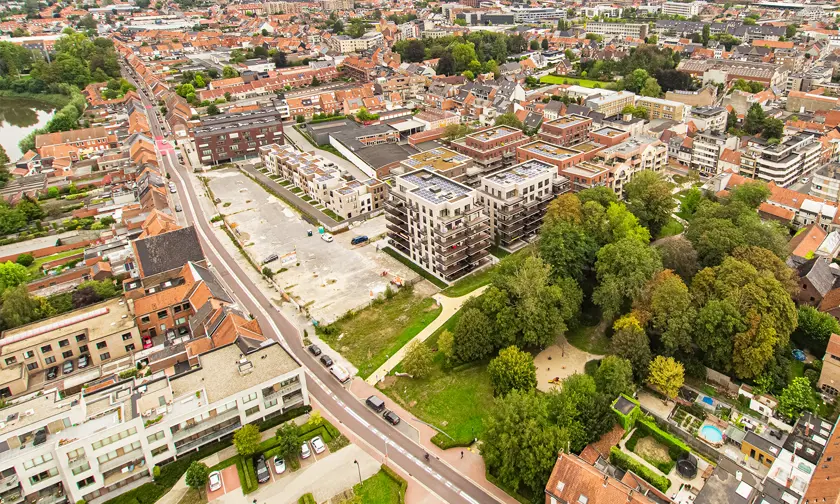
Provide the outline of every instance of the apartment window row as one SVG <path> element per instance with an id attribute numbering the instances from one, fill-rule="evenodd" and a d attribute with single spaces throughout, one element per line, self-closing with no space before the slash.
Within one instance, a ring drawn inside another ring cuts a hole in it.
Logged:
<path id="1" fill-rule="evenodd" d="M 102 440 L 94 442 L 91 447 L 95 450 L 99 450 L 98 449 L 128 437 L 137 433 L 136 428 L 132 428 L 110 436 Z"/>
<path id="2" fill-rule="evenodd" d="M 147 435 L 147 440 L 150 444 L 166 437 L 164 431 L 160 431 L 148 436 Z"/>
<path id="3" fill-rule="evenodd" d="M 100 465 L 106 462 L 117 458 L 128 453 L 139 450 L 141 448 L 141 444 L 138 440 L 130 445 L 110 452 L 96 458 Z"/>
<path id="4" fill-rule="evenodd" d="M 46 454 L 36 457 L 29 461 L 23 462 L 24 469 L 28 470 L 51 461 L 53 460 L 52 454 L 46 452 Z"/>
<path id="5" fill-rule="evenodd" d="M 80 489 L 84 488 L 95 483 L 95 479 L 94 476 L 90 476 L 86 478 L 77 482 L 77 487 Z"/>
<path id="6" fill-rule="evenodd" d="M 58 469 L 54 467 L 30 477 L 30 484 L 34 485 L 49 478 L 54 477 L 58 475 Z"/>
<path id="7" fill-rule="evenodd" d="M 90 463 L 86 462 L 81 465 L 73 468 L 72 469 L 71 471 L 74 476 L 78 475 L 91 469 Z"/>
<path id="8" fill-rule="evenodd" d="M 246 404 L 252 401 L 256 400 L 258 395 L 256 391 L 246 396 L 245 395 L 242 399 L 242 404 Z"/>

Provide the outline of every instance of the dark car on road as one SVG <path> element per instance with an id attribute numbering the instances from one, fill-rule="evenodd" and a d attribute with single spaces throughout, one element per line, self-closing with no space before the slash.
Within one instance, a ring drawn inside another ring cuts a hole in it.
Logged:
<path id="1" fill-rule="evenodd" d="M 256 470 L 258 482 L 259 484 L 269 481 L 270 477 L 270 473 L 266 464 L 264 456 L 261 455 L 256 461 Z"/>
<path id="2" fill-rule="evenodd" d="M 385 407 L 384 401 L 380 398 L 374 395 L 367 398 L 366 403 L 370 408 L 379 413 L 383 411 Z"/>
<path id="3" fill-rule="evenodd" d="M 321 354 L 322 352 L 320 348 L 316 345 L 313 344 L 308 347 L 309 352 L 314 355 L 317 356 Z"/>
<path id="4" fill-rule="evenodd" d="M 368 237 L 363 235 L 362 236 L 358 236 L 354 237 L 351 241 L 351 245 L 356 245 L 361 244 L 367 241 L 368 241 Z"/>
<path id="5" fill-rule="evenodd" d="M 327 367 L 333 366 L 333 362 L 331 358 L 327 355 L 322 355 L 320 358 L 321 363 Z"/>
<path id="6" fill-rule="evenodd" d="M 386 410 L 383 414 L 383 418 L 390 423 L 395 426 L 399 424 L 400 422 L 400 418 L 397 414 L 392 411 L 388 410 Z"/>

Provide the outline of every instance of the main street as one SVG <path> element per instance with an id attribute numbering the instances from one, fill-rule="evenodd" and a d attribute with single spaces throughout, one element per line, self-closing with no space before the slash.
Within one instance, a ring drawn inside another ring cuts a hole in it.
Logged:
<path id="1" fill-rule="evenodd" d="M 435 494 L 444 502 L 494 503 L 499 501 L 481 487 L 464 477 L 452 467 L 434 458 L 428 463 L 423 459 L 426 453 L 423 448 L 395 430 L 378 415 L 367 408 L 335 379 L 303 348 L 300 331 L 275 308 L 226 250 L 212 229 L 208 216 L 204 215 L 192 184 L 187 181 L 189 173 L 178 161 L 173 149 L 159 151 L 163 169 L 171 175 L 180 195 L 184 213 L 188 222 L 196 226 L 205 255 L 245 309 L 257 319 L 267 334 L 272 335 L 307 369 L 309 379 L 307 385 L 311 396 L 357 436 L 382 455 L 387 455 L 388 462 L 399 467 L 413 479 Z M 140 95 L 147 108 L 152 135 L 162 137 L 163 131 L 155 111 L 155 106 L 142 91 Z M 123 66 L 126 79 L 139 88 L 128 68 Z"/>

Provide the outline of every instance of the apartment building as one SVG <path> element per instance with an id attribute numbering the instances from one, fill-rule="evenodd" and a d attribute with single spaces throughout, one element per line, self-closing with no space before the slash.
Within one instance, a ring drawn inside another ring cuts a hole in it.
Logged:
<path id="1" fill-rule="evenodd" d="M 525 245 L 538 231 L 549 203 L 562 185 L 558 179 L 566 179 L 558 175 L 556 167 L 552 164 L 537 160 L 530 160 L 481 178 L 478 193 L 478 201 L 483 207 L 490 220 L 490 232 L 499 245 L 508 250 L 515 250 Z"/>
<path id="2" fill-rule="evenodd" d="M 726 130 L 727 121 L 728 117 L 728 113 L 726 109 L 722 107 L 710 106 L 692 108 L 690 114 L 691 119 L 700 130 L 706 132 L 718 135 L 723 135 Z"/>
<path id="3" fill-rule="evenodd" d="M 452 146 L 456 151 L 472 158 L 475 166 L 481 169 L 481 175 L 485 175 L 497 170 L 510 166 L 514 163 L 517 147 L 528 142 L 529 138 L 519 129 L 506 126 L 498 126 L 469 134 L 453 142 Z"/>
<path id="4" fill-rule="evenodd" d="M 216 164 L 233 160 L 257 156 L 259 147 L 273 143 L 284 143 L 282 116 L 279 100 L 274 100 L 270 106 L 254 111 L 226 114 L 204 118 L 199 126 L 193 129 L 192 134 L 195 149 L 198 153 L 202 164 Z"/>
<path id="5" fill-rule="evenodd" d="M 813 174 L 809 194 L 813 196 L 834 202 L 840 201 L 840 163 L 832 162 L 819 167 Z"/>
<path id="6" fill-rule="evenodd" d="M 362 181 L 344 179 L 340 171 L 333 163 L 314 153 L 301 152 L 290 146 L 273 144 L 260 148 L 260 157 L 264 166 L 273 174 L 291 182 L 294 186 L 303 189 L 303 193 L 309 196 L 343 218 L 351 218 L 364 214 L 383 210 L 387 193 L 387 184 L 375 178 Z"/>
<path id="7" fill-rule="evenodd" d="M 611 117 L 620 114 L 627 105 L 633 106 L 635 103 L 636 95 L 627 91 L 621 91 L 607 95 L 598 95 L 586 100 L 585 105 L 595 111 L 602 114 L 606 117 Z"/>
<path id="8" fill-rule="evenodd" d="M 372 31 L 364 34 L 359 38 L 355 39 L 345 35 L 339 35 L 331 37 L 327 42 L 332 49 L 342 54 L 358 52 L 363 52 L 377 47 L 381 47 L 384 43 L 383 35 L 380 32 Z"/>
<path id="9" fill-rule="evenodd" d="M 706 3 L 696 1 L 688 3 L 668 1 L 663 4 L 662 9 L 663 14 L 670 15 L 678 15 L 686 18 L 690 18 L 696 15 L 699 15 Z"/>
<path id="10" fill-rule="evenodd" d="M 693 140 L 693 146 L 691 160 L 691 168 L 699 171 L 706 176 L 713 176 L 719 173 L 719 163 L 721 155 L 725 149 L 730 149 L 734 150 L 738 148 L 738 138 L 734 137 L 715 134 L 708 132 L 697 133 Z"/>
<path id="11" fill-rule="evenodd" d="M 375 90 L 378 95 L 389 96 L 395 93 L 399 95 L 404 100 L 412 100 L 417 99 L 422 96 L 425 90 L 426 78 L 420 75 L 394 75 L 394 76 L 378 78 L 375 82 Z"/>
<path id="12" fill-rule="evenodd" d="M 818 167 L 821 153 L 821 144 L 812 136 L 801 134 L 784 139 L 779 144 L 772 144 L 763 139 L 752 137 L 747 141 L 747 145 L 741 156 L 741 167 L 740 172 L 743 176 L 769 182 L 773 182 L 780 187 L 787 187 L 796 182 L 799 178 L 810 175 Z"/>
<path id="13" fill-rule="evenodd" d="M 562 146 L 568 146 L 586 141 L 589 137 L 589 133 L 592 127 L 592 119 L 587 117 L 576 114 L 561 116 L 553 120 L 543 123 L 539 132 L 539 138 L 549 143 Z"/>
<path id="14" fill-rule="evenodd" d="M 60 389 L 78 387 L 82 383 L 75 383 L 76 377 L 65 377 L 62 373 L 53 381 L 46 380 L 44 372 L 54 367 L 62 368 L 66 361 L 74 361 L 74 370 L 81 355 L 88 355 L 91 368 L 124 357 L 142 348 L 141 338 L 131 306 L 121 299 L 114 299 L 3 332 L 0 336 L 0 396 L 5 397 L 17 396 L 44 385 L 54 385 Z"/>
<path id="15" fill-rule="evenodd" d="M 640 96 L 636 96 L 635 103 L 637 107 L 642 107 L 648 110 L 650 120 L 659 119 L 664 119 L 673 120 L 678 122 L 682 122 L 685 116 L 685 105 L 679 102 L 652 97 Z"/>
<path id="16" fill-rule="evenodd" d="M 580 163 L 559 169 L 559 173 L 570 180 L 570 188 L 572 192 L 578 192 L 585 189 L 602 186 L 607 186 L 610 178 L 610 168 L 600 163 L 592 162 L 580 162 Z"/>
<path id="17" fill-rule="evenodd" d="M 165 464 L 208 443 L 229 435 L 242 425 L 278 415 L 309 402 L 302 368 L 275 342 L 246 353 L 235 343 L 195 357 L 193 367 L 173 374 L 162 371 L 135 378 L 119 379 L 118 372 L 136 367 L 131 359 L 108 372 L 108 379 L 89 386 L 81 393 L 63 396 L 52 390 L 14 400 L 4 411 L 7 419 L 0 429 L 0 442 L 6 449 L 0 453 L 0 472 L 3 483 L 0 493 L 6 503 L 23 498 L 30 502 L 101 502 L 151 480 L 153 466 Z"/>
<path id="18" fill-rule="evenodd" d="M 359 82 L 365 83 L 371 81 L 376 73 L 376 65 L 371 58 L 362 58 L 351 56 L 346 58 L 342 63 L 342 72 L 347 76 Z"/>
<path id="19" fill-rule="evenodd" d="M 702 107 L 714 105 L 717 97 L 717 87 L 713 86 L 706 86 L 696 91 L 678 90 L 673 90 L 665 92 L 665 99 L 679 102 L 694 107 Z"/>
<path id="20" fill-rule="evenodd" d="M 588 159 L 584 152 L 573 147 L 564 147 L 539 140 L 518 147 L 516 151 L 516 156 L 517 162 L 521 163 L 533 159 L 537 159 L 555 165 L 559 172 Z"/>
<path id="21" fill-rule="evenodd" d="M 688 59 L 680 61 L 677 67 L 678 70 L 688 73 L 694 77 L 701 79 L 704 85 L 722 83 L 728 86 L 737 79 L 741 79 L 763 83 L 767 86 L 776 86 L 783 87 L 786 81 L 787 72 L 778 65 L 767 63 L 714 58 L 708 59 Z"/>
<path id="22" fill-rule="evenodd" d="M 599 157 L 603 159 L 604 164 L 610 167 L 610 175 L 609 184 L 612 189 L 619 197 L 623 197 L 625 185 L 638 173 L 644 170 L 662 172 L 667 164 L 667 147 L 662 141 L 655 137 L 645 136 L 640 136 L 628 139 L 613 146 L 605 148 L 599 152 Z"/>
<path id="23" fill-rule="evenodd" d="M 437 147 L 426 151 L 412 155 L 401 162 L 401 173 L 407 173 L 419 170 L 427 170 L 441 175 L 457 182 L 466 183 L 468 178 L 476 178 L 477 176 L 474 172 L 471 177 L 468 176 L 468 169 L 473 166 L 472 159 L 468 156 L 451 150 L 444 147 Z M 476 173 L 479 170 L 471 170 Z"/>
<path id="24" fill-rule="evenodd" d="M 798 113 L 806 112 L 825 111 L 836 109 L 840 103 L 840 98 L 819 94 L 797 91 L 791 91 L 788 96 L 785 108 L 788 111 Z"/>
<path id="25" fill-rule="evenodd" d="M 489 220 L 477 198 L 477 190 L 428 170 L 419 170 L 397 177 L 389 194 L 386 206 L 388 238 L 392 247 L 434 275 L 447 282 L 452 282 L 490 263 L 488 250 L 491 244 Z"/>
<path id="26" fill-rule="evenodd" d="M 837 397 L 840 386 L 840 335 L 832 334 L 829 341 L 823 361 L 823 365 L 819 379 L 817 384 L 820 390 L 833 397 Z"/>
<path id="27" fill-rule="evenodd" d="M 434 109 L 430 108 L 419 113 L 414 116 L 413 120 L 421 123 L 425 125 L 425 130 L 428 131 L 446 127 L 450 125 L 456 125 L 460 123 L 460 115 L 451 112 L 438 109 Z"/>
<path id="28" fill-rule="evenodd" d="M 586 24 L 586 32 L 601 35 L 608 39 L 615 38 L 622 38 L 629 37 L 637 39 L 643 39 L 647 37 L 648 31 L 648 24 L 620 23 L 590 22 Z"/>
<path id="29" fill-rule="evenodd" d="M 353 0 L 320 0 L 320 4 L 322 9 L 327 12 L 337 10 L 353 10 L 354 6 Z"/>
<path id="30" fill-rule="evenodd" d="M 546 20 L 550 20 L 565 19 L 565 10 L 563 10 L 551 7 L 515 7 L 515 6 L 510 8 L 513 14 L 515 23 L 540 23 Z"/>

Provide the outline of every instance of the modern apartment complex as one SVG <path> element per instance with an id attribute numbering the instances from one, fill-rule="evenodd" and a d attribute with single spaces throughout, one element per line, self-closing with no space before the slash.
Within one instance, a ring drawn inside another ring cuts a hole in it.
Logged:
<path id="1" fill-rule="evenodd" d="M 300 152 L 292 146 L 273 144 L 260 147 L 260 157 L 264 166 L 271 173 L 291 182 L 295 186 L 301 188 L 305 194 L 343 218 L 351 218 L 366 214 L 383 210 L 387 194 L 388 185 L 374 177 L 363 181 L 353 180 L 345 180 L 336 166 L 331 162 L 314 153 Z"/>
<path id="2" fill-rule="evenodd" d="M 648 31 L 648 24 L 617 23 L 591 22 L 586 24 L 586 32 L 602 35 L 606 38 L 625 37 L 630 37 L 638 39 L 643 39 L 647 37 Z"/>
<path id="3" fill-rule="evenodd" d="M 664 119 L 673 120 L 678 122 L 682 122 L 685 116 L 685 105 L 679 102 L 651 97 L 641 96 L 637 96 L 635 102 L 637 107 L 642 107 L 648 110 L 650 120 L 659 119 Z"/>
<path id="4" fill-rule="evenodd" d="M 538 136 L 543 140 L 550 143 L 562 146 L 567 146 L 586 141 L 589 137 L 589 132 L 592 127 L 592 118 L 574 114 L 561 116 L 556 119 L 543 123 Z"/>
<path id="5" fill-rule="evenodd" d="M 477 190 L 447 178 L 430 170 L 425 169 L 398 176 L 389 192 L 386 207 L 386 225 L 391 246 L 431 273 L 445 281 L 451 282 L 489 263 L 488 250 L 491 244 L 489 220 L 477 198 Z"/>
<path id="6" fill-rule="evenodd" d="M 737 149 L 738 141 L 737 137 L 725 136 L 707 132 L 697 133 L 693 141 L 693 147 L 691 161 L 691 167 L 708 176 L 715 176 L 719 171 L 719 162 L 721 154 L 725 148 L 733 149 Z"/>
<path id="7" fill-rule="evenodd" d="M 481 169 L 481 176 L 513 164 L 517 147 L 528 142 L 529 138 L 519 129 L 506 126 L 498 126 L 472 133 L 452 143 L 453 148 L 460 153 L 465 154 L 473 159 L 474 165 Z"/>
<path id="8" fill-rule="evenodd" d="M 780 187 L 788 187 L 802 177 L 810 174 L 817 168 L 821 153 L 821 144 L 811 136 L 801 134 L 789 137 L 777 144 L 772 144 L 763 139 L 753 137 L 748 140 L 746 149 L 742 152 L 740 173 L 746 177 L 757 179 L 767 182 L 773 182 Z"/>
<path id="9" fill-rule="evenodd" d="M 690 18 L 696 15 L 699 15 L 705 3 L 696 1 L 687 3 L 667 1 L 662 6 L 663 14 L 670 15 L 678 15 L 686 18 Z"/>
<path id="10" fill-rule="evenodd" d="M 257 156 L 259 147 L 273 143 L 284 143 L 282 116 L 279 100 L 272 100 L 273 106 L 262 108 L 256 111 L 233 113 L 207 117 L 192 132 L 194 144 L 202 164 L 214 164 L 231 160 Z"/>
<path id="11" fill-rule="evenodd" d="M 490 219 L 490 231 L 499 245 L 508 250 L 515 250 L 526 244 L 529 239 L 536 235 L 542 222 L 547 206 L 555 194 L 559 194 L 564 185 L 568 191 L 568 180 L 558 174 L 555 165 L 537 160 L 530 160 L 481 178 L 477 201 L 482 205 Z"/>
<path id="12" fill-rule="evenodd" d="M 728 113 L 726 109 L 722 107 L 712 106 L 706 106 L 702 107 L 696 107 L 692 108 L 690 113 L 692 121 L 697 125 L 699 130 L 719 135 L 723 135 L 726 130 L 727 121 L 728 117 Z"/>
<path id="13" fill-rule="evenodd" d="M 328 40 L 330 47 L 336 51 L 345 54 L 356 52 L 363 52 L 383 45 L 383 37 L 381 33 L 373 31 L 364 34 L 359 38 L 352 38 L 346 35 L 338 35 L 333 37 Z"/>
<path id="14" fill-rule="evenodd" d="M 434 172 L 453 180 L 457 182 L 467 183 L 469 176 L 469 170 L 473 165 L 472 161 L 470 157 L 451 150 L 444 147 L 435 147 L 435 148 L 416 154 L 410 156 L 401 162 L 401 166 L 396 170 L 392 170 L 392 174 L 401 170 L 401 173 L 407 173 L 423 169 Z M 472 172 L 478 172 L 481 170 L 473 169 Z M 472 173 L 472 178 L 476 178 L 476 174 Z"/>
<path id="15" fill-rule="evenodd" d="M 840 163 L 835 162 L 831 162 L 820 167 L 814 172 L 810 189 L 810 195 L 831 201 L 836 202 L 840 201 Z"/>
<path id="16" fill-rule="evenodd" d="M 98 503 L 151 480 L 152 468 L 191 452 L 203 445 L 229 435 L 242 425 L 274 416 L 309 402 L 302 368 L 275 342 L 247 352 L 235 343 L 194 357 L 193 366 L 171 374 L 163 371 L 121 380 L 114 372 L 135 368 L 134 360 L 125 358 L 119 367 L 114 367 L 107 379 L 91 385 L 79 393 L 64 396 L 51 389 L 21 398 L 4 409 L 5 420 L 0 427 L 0 472 L 3 483 L 0 493 L 6 503 L 25 498 L 28 502 L 53 503 L 84 501 Z"/>
<path id="17" fill-rule="evenodd" d="M 604 95 L 598 95 L 586 100 L 586 106 L 602 114 L 606 117 L 611 117 L 620 114 L 625 107 L 629 105 L 634 105 L 636 96 L 633 93 L 625 91 Z"/>
<path id="18" fill-rule="evenodd" d="M 639 136 L 628 139 L 613 146 L 605 148 L 599 152 L 599 157 L 603 158 L 604 164 L 610 167 L 610 186 L 619 197 L 623 197 L 625 185 L 638 173 L 644 170 L 661 172 L 667 164 L 667 147 L 662 141 L 655 137 L 645 136 Z"/>

